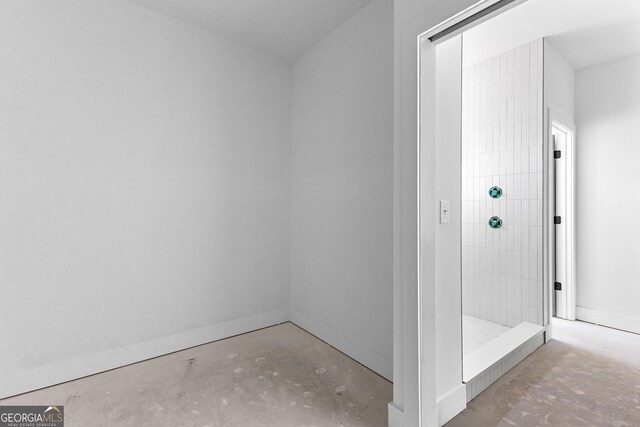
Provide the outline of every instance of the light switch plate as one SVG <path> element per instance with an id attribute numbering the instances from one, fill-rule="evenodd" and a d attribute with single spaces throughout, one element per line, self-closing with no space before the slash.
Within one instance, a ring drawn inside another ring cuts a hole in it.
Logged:
<path id="1" fill-rule="evenodd" d="M 440 223 L 443 224 L 449 224 L 450 222 L 450 202 L 447 200 L 441 200 L 440 203 Z"/>

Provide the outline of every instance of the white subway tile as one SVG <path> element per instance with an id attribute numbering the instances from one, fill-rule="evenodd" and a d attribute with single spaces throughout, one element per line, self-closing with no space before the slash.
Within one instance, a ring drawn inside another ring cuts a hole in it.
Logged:
<path id="1" fill-rule="evenodd" d="M 529 46 L 530 52 L 530 63 L 532 66 L 538 64 L 539 60 L 538 55 L 538 48 L 537 41 L 532 41 Z"/>
<path id="2" fill-rule="evenodd" d="M 529 252 L 533 253 L 537 253 L 538 251 L 538 246 L 537 248 L 538 241 L 537 237 L 538 231 L 538 227 L 533 226 L 535 227 L 529 227 Z"/>
<path id="3" fill-rule="evenodd" d="M 505 149 L 500 152 L 500 161 L 499 174 L 504 176 L 507 172 L 507 165 L 508 159 L 506 151 L 506 146 Z M 505 126 L 504 132 L 505 138 L 506 136 L 506 128 Z M 501 127 L 501 135 L 503 129 Z"/>
<path id="4" fill-rule="evenodd" d="M 511 96 L 507 101 L 506 122 L 508 124 L 513 124 L 514 122 L 515 110 L 515 99 Z"/>
<path id="5" fill-rule="evenodd" d="M 506 256 L 507 254 L 507 258 L 506 260 L 507 264 L 506 273 L 508 277 L 513 277 L 514 273 L 514 254 L 513 250 L 508 250 Z M 511 234 L 511 229 L 512 228 L 508 229 L 509 233 L 507 234 Z"/>
<path id="6" fill-rule="evenodd" d="M 525 123 L 530 117 L 530 104 L 531 94 L 529 93 L 524 93 L 522 96 L 522 110 L 521 108 L 522 119 Z M 524 138 L 528 135 L 524 134 L 523 135 L 523 140 L 524 142 Z"/>
<path id="7" fill-rule="evenodd" d="M 499 125 L 504 127 L 507 123 L 507 108 L 508 100 L 505 98 L 499 101 Z"/>
<path id="8" fill-rule="evenodd" d="M 500 277 L 500 300 L 506 302 L 507 300 L 507 276 L 502 274 L 498 277 Z"/>
<path id="9" fill-rule="evenodd" d="M 500 247 L 500 233 L 495 230 L 492 230 L 488 231 L 488 236 L 490 235 L 492 239 L 492 246 L 494 249 Z"/>
<path id="10" fill-rule="evenodd" d="M 544 67 L 540 64 L 537 71 L 537 87 L 539 91 L 539 99 L 542 101 L 543 77 Z M 542 110 L 542 109 L 540 109 L 539 113 L 541 116 Z M 541 101 L 538 105 L 543 105 Z"/>
<path id="11" fill-rule="evenodd" d="M 519 288 L 519 282 L 521 281 L 522 273 L 522 252 L 517 250 L 514 253 L 514 277 L 515 277 Z M 516 291 L 516 295 L 520 295 L 520 293 Z M 516 301 L 516 302 L 520 302 L 520 301 L 519 297 Z M 520 236 L 522 235 L 521 230 L 519 234 Z"/>
<path id="12" fill-rule="evenodd" d="M 543 253 L 543 229 L 541 226 L 536 228 L 538 228 L 538 231 L 536 235 L 537 239 L 537 243 L 538 253 L 541 254 Z M 543 258 L 540 258 L 540 262 L 542 259 Z"/>
<path id="13" fill-rule="evenodd" d="M 526 174 L 530 172 L 530 151 L 528 146 L 523 146 L 522 151 L 521 173 Z"/>
<path id="14" fill-rule="evenodd" d="M 511 73 L 507 74 L 506 79 L 506 97 L 507 99 L 511 99 L 515 96 L 514 93 L 515 80 L 515 76 L 512 71 Z"/>
<path id="15" fill-rule="evenodd" d="M 543 183 L 543 174 L 541 171 L 536 174 L 537 186 L 537 191 L 538 189 L 537 195 L 537 199 L 539 200 L 543 200 L 543 192 L 544 188 Z M 542 157 L 540 154 L 539 162 L 539 166 L 541 165 L 542 161 Z M 539 150 L 540 153 L 543 150 Z"/>
<path id="16" fill-rule="evenodd" d="M 530 104 L 529 110 L 530 118 L 531 119 L 538 119 L 538 113 L 541 109 L 541 103 L 539 106 L 538 101 L 538 92 L 535 93 L 531 93 L 529 98 Z"/>
<path id="17" fill-rule="evenodd" d="M 513 76 L 514 86 L 514 97 L 517 98 L 521 96 L 522 94 L 522 73 L 521 69 L 519 69 L 514 72 Z"/>
<path id="18" fill-rule="evenodd" d="M 499 274 L 500 270 L 500 253 L 499 246 L 494 246 L 494 248 L 491 253 L 492 259 L 492 272 L 494 275 Z M 494 235 L 498 235 L 498 232 L 495 230 L 491 230 L 491 234 Z"/>
<path id="19" fill-rule="evenodd" d="M 521 87 L 522 95 L 529 94 L 530 92 L 530 70 L 528 66 L 527 67 L 522 69 L 521 72 Z"/>
<path id="20" fill-rule="evenodd" d="M 522 68 L 524 69 L 528 69 L 530 65 L 530 47 L 528 44 L 522 47 Z"/>
<path id="21" fill-rule="evenodd" d="M 538 155 L 537 157 L 538 147 L 532 146 L 533 147 L 529 147 L 529 172 L 533 173 L 537 171 Z M 536 191 L 531 191 L 530 193 L 530 197 L 536 197 L 537 193 L 537 189 Z M 532 183 L 532 189 L 535 188 Z M 532 174 L 533 177 L 536 174 Z M 536 180 L 531 180 L 534 181 Z"/>
<path id="22" fill-rule="evenodd" d="M 529 285 L 529 281 L 528 279 L 524 279 L 522 280 L 521 291 L 521 297 L 522 305 L 527 307 L 529 306 L 530 296 Z"/>
<path id="23" fill-rule="evenodd" d="M 515 52 L 513 49 L 507 52 L 507 73 L 509 74 L 514 72 L 515 70 Z"/>
<path id="24" fill-rule="evenodd" d="M 530 185 L 529 192 L 529 198 L 532 199 L 537 199 L 538 191 L 537 173 L 533 173 L 529 175 L 530 179 L 529 180 Z M 531 149 L 534 150 L 534 148 Z"/>
<path id="25" fill-rule="evenodd" d="M 507 149 L 513 149 L 514 147 L 514 123 L 509 123 L 511 124 L 507 124 L 507 137 L 506 135 L 507 141 Z"/>
<path id="26" fill-rule="evenodd" d="M 529 283 L 529 306 L 535 310 L 538 308 L 541 301 L 538 301 L 538 284 L 537 280 L 530 280 Z M 536 320 L 537 322 L 537 317 Z"/>
<path id="27" fill-rule="evenodd" d="M 522 200 L 522 173 L 520 175 L 522 150 L 516 149 L 518 150 L 514 150 L 514 171 L 515 175 L 513 175 L 513 186 L 511 190 L 512 198 L 516 200 Z"/>
<path id="28" fill-rule="evenodd" d="M 521 254 L 522 254 L 522 276 L 525 280 L 530 278 L 530 255 L 528 251 L 524 250 L 523 250 Z M 523 233 L 523 241 L 525 236 L 525 235 L 529 235 L 527 233 Z M 523 248 L 525 247 L 523 242 Z"/>
<path id="29" fill-rule="evenodd" d="M 533 147 L 533 146 L 537 146 L 541 145 L 541 141 L 538 138 L 542 126 L 542 122 L 537 119 L 532 119 L 530 122 L 529 129 L 530 137 L 530 141 L 529 145 Z"/>
<path id="30" fill-rule="evenodd" d="M 506 168 L 505 172 L 508 176 L 513 174 L 514 164 L 514 156 L 513 149 L 507 149 L 507 150 L 503 152 L 505 154 Z"/>
<path id="31" fill-rule="evenodd" d="M 493 73 L 492 77 L 495 79 L 499 77 L 500 73 L 500 58 L 498 57 L 493 57 L 492 60 L 493 69 Z"/>
<path id="32" fill-rule="evenodd" d="M 499 175 L 500 169 L 500 154 L 498 150 L 495 151 L 491 153 L 492 164 L 491 171 L 491 175 Z M 494 133 L 494 139 L 495 139 L 499 132 L 496 130 Z"/>
<path id="33" fill-rule="evenodd" d="M 537 226 L 538 224 L 538 218 L 540 215 L 538 208 L 539 204 L 540 203 L 536 200 L 530 200 L 530 216 L 529 220 L 531 226 Z"/>
<path id="34" fill-rule="evenodd" d="M 513 327 L 514 326 L 514 321 L 515 315 L 514 310 L 514 306 L 513 302 L 509 302 L 507 306 L 507 326 Z"/>
<path id="35" fill-rule="evenodd" d="M 514 50 L 514 70 L 517 71 L 521 69 L 522 67 L 522 47 L 519 47 Z"/>
<path id="36" fill-rule="evenodd" d="M 506 276 L 507 272 L 507 251 L 501 248 L 500 253 L 500 269 L 499 271 L 500 275 Z M 500 230 L 505 236 L 506 239 L 506 229 L 502 229 Z"/>
<path id="37" fill-rule="evenodd" d="M 531 280 L 537 280 L 539 276 L 538 275 L 539 273 L 537 267 L 538 263 L 537 260 L 538 254 L 536 253 L 530 253 L 530 260 L 529 265 L 530 269 L 529 274 Z"/>
<path id="38" fill-rule="evenodd" d="M 515 225 L 511 227 L 511 231 L 513 232 L 513 250 L 516 251 L 521 251 L 522 249 L 522 233 L 523 227 L 518 225 Z M 515 203 L 516 207 L 520 205 L 520 201 L 516 201 Z"/>
<path id="39" fill-rule="evenodd" d="M 522 322 L 523 321 L 522 316 L 522 305 L 520 304 L 515 304 L 514 307 L 514 325 L 516 325 L 516 326 Z"/>
<path id="40" fill-rule="evenodd" d="M 508 71 L 507 58 L 507 53 L 504 53 L 500 55 L 500 76 L 504 76 L 506 75 Z"/>
<path id="41" fill-rule="evenodd" d="M 527 200 L 531 197 L 529 197 L 530 191 L 530 174 L 526 173 L 525 173 L 521 175 L 522 183 L 522 198 L 523 200 Z M 522 223 L 524 224 L 522 225 L 528 225 L 526 224 Z"/>

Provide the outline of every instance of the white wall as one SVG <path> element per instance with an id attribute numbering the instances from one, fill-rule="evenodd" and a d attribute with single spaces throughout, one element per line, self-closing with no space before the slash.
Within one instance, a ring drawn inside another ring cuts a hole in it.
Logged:
<path id="1" fill-rule="evenodd" d="M 640 156 L 640 146 L 637 141 L 640 112 L 640 54 L 576 71 L 575 105 L 577 134 L 576 141 L 576 277 L 578 317 L 585 318 L 583 309 L 593 310 L 601 319 L 590 319 L 624 329 L 635 327 L 640 333 L 640 288 L 637 281 L 640 276 L 640 226 L 637 220 L 640 203 L 636 197 L 640 174 L 637 161 Z"/>
<path id="2" fill-rule="evenodd" d="M 548 40 L 545 39 L 544 46 L 544 95 L 546 107 L 552 108 L 555 117 L 560 116 L 572 121 L 572 123 L 564 123 L 568 126 L 573 125 L 574 115 L 574 99 L 575 73 L 573 69 L 561 55 L 557 51 Z M 560 115 L 556 114 L 560 111 Z"/>
<path id="3" fill-rule="evenodd" d="M 0 4 L 0 144 L 0 254 L 3 308 L 0 312 L 0 395 L 7 395 L 259 327 L 287 319 L 289 262 L 288 238 L 291 65 L 124 1 L 70 2 L 5 1 Z M 390 204 L 384 182 L 366 183 L 381 190 L 380 200 Z M 389 155 L 382 146 L 374 146 L 373 160 Z M 375 221 L 367 228 L 386 239 L 388 233 L 373 228 L 384 223 Z M 378 273 L 364 272 L 366 279 Z"/>
<path id="4" fill-rule="evenodd" d="M 543 325 L 543 217 L 543 161 L 543 41 L 540 39 L 465 68 L 463 73 L 462 166 L 462 266 L 462 310 L 466 314 L 511 327 L 526 321 Z M 502 227 L 496 231 L 486 224 L 491 216 L 499 216 L 503 221 Z M 500 199 L 491 199 L 487 193 L 492 186 L 502 187 L 503 193 Z"/>
<path id="5" fill-rule="evenodd" d="M 436 258 L 435 270 L 437 287 L 435 292 L 437 309 L 436 314 L 436 345 L 438 350 L 436 357 L 437 371 L 436 376 L 438 396 L 456 396 L 457 405 L 466 406 L 466 387 L 462 382 L 462 340 L 461 249 L 461 137 L 462 101 L 462 36 L 459 35 L 436 46 L 435 50 L 436 58 L 436 130 L 435 162 L 436 184 L 435 191 L 436 201 L 449 201 L 449 223 L 439 222 L 435 232 Z M 457 414 L 456 405 L 444 404 L 440 398 L 439 405 L 438 423 L 443 424 Z M 458 317 L 452 318 L 449 313 L 459 313 Z M 423 110 L 422 114 L 429 114 L 428 110 Z M 449 406 L 453 406 L 453 410 L 446 410 Z"/>
<path id="6" fill-rule="evenodd" d="M 393 70 L 392 66 L 393 44 L 392 1 L 375 0 L 295 62 L 293 73 L 293 111 L 291 253 L 291 317 L 293 321 L 387 378 L 392 376 L 392 210 Z"/>
<path id="7" fill-rule="evenodd" d="M 417 103 L 418 83 L 417 44 L 419 35 L 475 3 L 475 0 L 394 0 L 394 236 L 394 400 L 389 406 L 389 426 L 415 426 L 421 421 L 425 426 L 438 423 L 438 400 L 447 396 L 438 396 L 436 388 L 436 354 L 439 350 L 434 344 L 436 337 L 436 287 L 446 287 L 449 282 L 435 283 L 435 213 L 437 209 L 435 201 L 435 167 L 423 170 L 425 190 L 432 197 L 420 200 L 420 210 L 418 204 L 418 186 Z M 431 120 L 421 124 L 428 135 L 422 150 L 436 150 Z M 435 84 L 431 81 L 423 107 L 433 110 L 435 102 Z M 435 81 L 435 55 L 431 48 L 426 71 Z M 461 313 L 450 312 L 450 333 L 457 334 L 455 320 Z M 423 223 L 420 237 L 418 226 L 418 213 L 424 213 L 429 221 Z M 422 247 L 422 259 L 419 258 L 418 241 L 422 236 L 428 244 Z"/>

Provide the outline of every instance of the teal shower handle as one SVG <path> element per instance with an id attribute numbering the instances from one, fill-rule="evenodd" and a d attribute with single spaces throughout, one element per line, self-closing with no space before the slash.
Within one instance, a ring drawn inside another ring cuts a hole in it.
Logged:
<path id="1" fill-rule="evenodd" d="M 502 219 L 496 216 L 494 216 L 489 219 L 488 224 L 492 229 L 497 229 L 501 228 L 503 222 Z"/>
<path id="2" fill-rule="evenodd" d="M 503 191 L 500 187 L 496 186 L 494 186 L 490 188 L 489 192 L 489 196 L 493 199 L 498 199 L 502 196 L 503 192 Z"/>

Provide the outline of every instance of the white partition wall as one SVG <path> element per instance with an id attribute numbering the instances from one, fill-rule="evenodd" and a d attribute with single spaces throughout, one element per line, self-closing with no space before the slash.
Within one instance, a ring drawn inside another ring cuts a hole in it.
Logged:
<path id="1" fill-rule="evenodd" d="M 293 66 L 293 118 L 291 218 L 291 320 L 387 378 L 392 379 L 393 334 L 392 330 L 393 272 L 392 257 L 393 235 L 392 141 L 393 135 L 392 110 L 393 90 L 392 1 L 374 0 L 297 60 Z"/>

